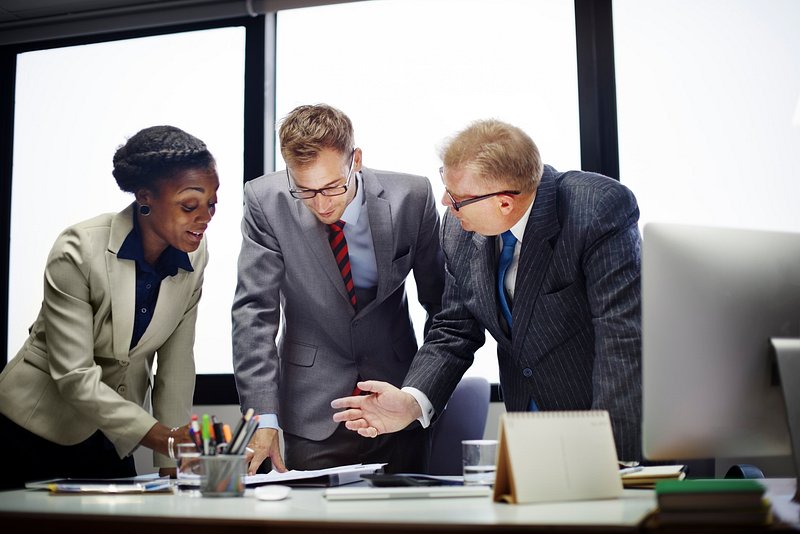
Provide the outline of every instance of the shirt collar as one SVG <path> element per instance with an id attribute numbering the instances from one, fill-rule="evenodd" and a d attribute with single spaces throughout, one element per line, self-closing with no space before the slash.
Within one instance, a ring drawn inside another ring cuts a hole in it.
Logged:
<path id="1" fill-rule="evenodd" d="M 533 206 L 535 202 L 535 195 L 526 211 L 519 221 L 512 226 L 510 230 L 520 244 L 523 240 L 524 232 L 528 222 Z"/>
<path id="2" fill-rule="evenodd" d="M 193 270 L 188 254 L 168 245 L 156 261 L 156 265 L 151 267 L 145 260 L 140 227 L 134 210 L 133 217 L 133 228 L 127 236 L 121 246 L 117 254 L 118 258 L 125 259 L 134 260 L 140 268 L 156 272 L 163 278 L 176 275 L 179 268 L 191 273 Z"/>
<path id="3" fill-rule="evenodd" d="M 341 218 L 346 223 L 352 227 L 354 227 L 358 220 L 362 211 L 362 204 L 364 197 L 364 191 L 362 175 L 360 171 L 355 174 L 356 193 L 352 201 L 347 206 Z"/>

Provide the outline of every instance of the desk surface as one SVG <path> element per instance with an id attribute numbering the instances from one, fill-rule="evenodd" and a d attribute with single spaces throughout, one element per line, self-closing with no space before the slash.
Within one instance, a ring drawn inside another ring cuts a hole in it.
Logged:
<path id="1" fill-rule="evenodd" d="M 616 532 L 637 530 L 656 504 L 654 492 L 650 490 L 625 490 L 623 498 L 610 500 L 513 505 L 495 503 L 489 498 L 414 499 L 375 501 L 326 501 L 320 489 L 294 489 L 288 499 L 276 502 L 258 501 L 250 493 L 242 498 L 204 498 L 185 495 L 130 495 L 56 496 L 44 491 L 23 490 L 0 492 L 0 524 L 5 532 L 59 532 L 80 530 L 87 533 L 113 529 L 115 534 L 130 532 L 149 534 L 160 532 L 200 534 L 214 532 L 375 532 L 388 533 L 412 531 L 416 534 L 447 531 L 503 531 L 526 530 Z M 790 502 L 796 485 L 793 479 L 764 480 L 777 519 L 784 528 L 800 528 L 800 505 Z"/>
<path id="2" fill-rule="evenodd" d="M 654 492 L 647 490 L 626 490 L 623 498 L 612 500 L 513 505 L 495 503 L 489 498 L 396 499 L 389 501 L 326 501 L 320 489 L 294 489 L 288 499 L 276 502 L 260 501 L 248 495 L 242 498 L 205 498 L 182 495 L 95 495 L 91 496 L 51 495 L 43 491 L 21 490 L 0 493 L 0 524 L 9 525 L 9 520 L 29 532 L 34 525 L 42 526 L 39 530 L 91 524 L 94 532 L 106 526 L 113 526 L 117 533 L 121 524 L 137 524 L 139 532 L 147 532 L 147 524 L 154 527 L 175 526 L 191 527 L 192 532 L 235 529 L 248 530 L 276 528 L 282 531 L 312 529 L 320 531 L 354 530 L 427 532 L 446 530 L 516 530 L 523 526 L 527 530 L 538 527 L 619 531 L 634 530 L 655 506 Z"/>

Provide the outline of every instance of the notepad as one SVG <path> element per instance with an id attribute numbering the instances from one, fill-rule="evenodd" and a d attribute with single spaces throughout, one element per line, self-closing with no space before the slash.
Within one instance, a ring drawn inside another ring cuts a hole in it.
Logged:
<path id="1" fill-rule="evenodd" d="M 497 469 L 493 499 L 512 503 L 527 503 L 615 498 L 621 495 L 623 490 L 618 470 L 618 461 L 608 411 L 583 411 L 518 412 L 502 414 L 500 421 Z"/>

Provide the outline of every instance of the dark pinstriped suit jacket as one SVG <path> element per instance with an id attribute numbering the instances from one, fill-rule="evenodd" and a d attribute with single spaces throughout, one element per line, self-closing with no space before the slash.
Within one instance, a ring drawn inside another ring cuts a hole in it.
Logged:
<path id="1" fill-rule="evenodd" d="M 497 238 L 464 231 L 457 220 L 446 213 L 442 225 L 442 243 L 447 271 L 443 307 L 415 358 L 403 385 L 415 387 L 426 394 L 439 414 L 485 339 L 485 329 L 497 340 L 501 387 L 507 411 L 526 411 L 532 398 L 541 410 L 571 410 L 602 409 L 609 410 L 620 460 L 641 459 L 641 375 L 640 236 L 637 224 L 639 212 L 634 195 L 617 181 L 597 174 L 574 171 L 560 173 L 546 165 L 521 245 L 513 309 L 514 333 L 511 340 L 499 321 L 496 287 Z"/>

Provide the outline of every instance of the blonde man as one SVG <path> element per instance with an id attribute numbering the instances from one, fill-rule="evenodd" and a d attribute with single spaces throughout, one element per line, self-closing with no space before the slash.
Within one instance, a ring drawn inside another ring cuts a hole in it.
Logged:
<path id="1" fill-rule="evenodd" d="M 388 471 L 418 471 L 424 469 L 427 453 L 427 432 L 419 427 L 370 444 L 332 421 L 331 399 L 352 393 L 360 377 L 377 377 L 391 384 L 400 385 L 418 348 L 405 294 L 405 279 L 413 269 L 420 302 L 428 314 L 428 322 L 440 308 L 444 281 L 443 261 L 438 239 L 439 219 L 428 178 L 369 169 L 362 165 L 362 149 L 355 147 L 352 123 L 343 112 L 326 105 L 296 107 L 283 121 L 278 134 L 286 169 L 246 183 L 238 282 L 233 308 L 233 357 L 236 382 L 242 408 L 253 408 L 260 416 L 260 427 L 250 444 L 255 451 L 248 470 L 253 474 L 268 456 L 276 469 L 315 469 L 362 462 L 387 462 Z M 286 460 L 285 465 L 278 446 L 278 426 L 284 431 Z"/>
<path id="2" fill-rule="evenodd" d="M 619 458 L 627 462 L 641 459 L 640 427 L 641 411 L 640 240 L 637 223 L 639 212 L 634 195 L 616 180 L 579 170 L 562 173 L 542 164 L 536 144 L 520 129 L 498 120 L 478 121 L 457 135 L 443 151 L 442 177 L 446 190 L 442 202 L 450 208 L 442 223 L 442 243 L 448 273 L 442 309 L 400 389 L 377 381 L 361 382 L 358 387 L 374 395 L 337 399 L 332 405 L 344 410 L 333 417 L 364 436 L 374 437 L 403 428 L 418 418 L 425 427 L 440 412 L 462 375 L 472 362 L 475 350 L 483 344 L 486 329 L 497 341 L 502 393 L 507 411 L 604 409 L 610 412 Z"/>

